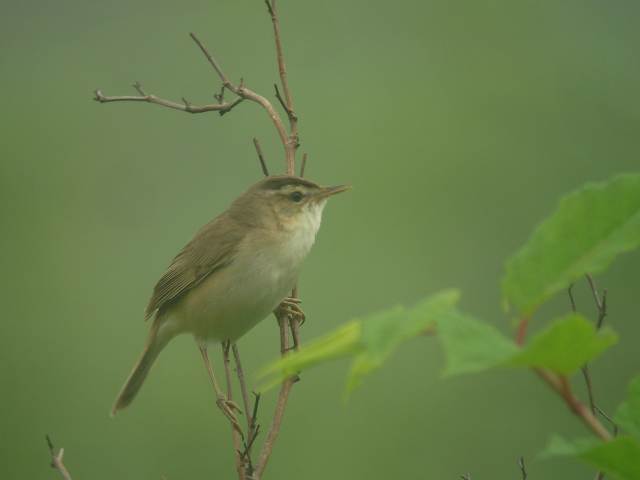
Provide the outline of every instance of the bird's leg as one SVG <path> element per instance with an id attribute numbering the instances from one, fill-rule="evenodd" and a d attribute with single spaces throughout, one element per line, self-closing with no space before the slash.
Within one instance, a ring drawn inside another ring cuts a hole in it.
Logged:
<path id="1" fill-rule="evenodd" d="M 198 347 L 206 367 L 210 381 L 215 392 L 217 406 L 230 421 L 234 429 L 242 435 L 242 431 L 235 414 L 234 409 L 241 413 L 240 408 L 232 401 L 226 398 L 219 385 L 216 379 L 208 354 L 207 346 L 199 344 Z"/>

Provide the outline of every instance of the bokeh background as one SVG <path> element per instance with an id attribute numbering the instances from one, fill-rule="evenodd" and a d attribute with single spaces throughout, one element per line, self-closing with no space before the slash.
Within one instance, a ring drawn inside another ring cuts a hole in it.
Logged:
<path id="1" fill-rule="evenodd" d="M 78 479 L 234 478 L 229 426 L 212 405 L 213 396 L 191 338 L 179 338 L 164 352 L 133 407 L 111 420 L 107 412 L 141 347 L 147 330 L 141 315 L 153 285 L 172 256 L 197 229 L 261 175 L 250 138 L 259 136 L 273 171 L 283 170 L 282 152 L 266 114 L 248 102 L 222 118 L 214 113 L 193 116 L 145 104 L 97 104 L 91 100 L 95 87 L 109 94 L 131 94 L 134 79 L 159 96 L 208 103 L 220 83 L 186 33 L 198 32 L 232 78 L 270 96 L 277 76 L 270 23 L 262 1 L 65 0 L 4 3 L 0 26 L 0 144 L 1 278 L 2 318 L 0 322 L 0 470 L 5 478 L 52 479 L 44 433 L 66 448 L 67 465 Z M 309 152 L 308 176 L 324 184 L 350 182 L 355 189 L 329 204 L 319 238 L 300 281 L 307 317 L 303 337 L 311 339 L 356 316 L 399 303 L 409 304 L 444 287 L 460 287 L 463 292 L 463 308 L 508 331 L 513 325 L 501 309 L 498 285 L 505 258 L 523 243 L 535 224 L 552 210 L 560 195 L 587 182 L 639 168 L 640 3 L 636 2 L 564 1 L 292 1 L 280 0 L 284 42 L 304 150 Z M 518 479 L 517 457 L 527 458 L 531 478 L 590 478 L 592 471 L 571 461 L 536 461 L 552 431 L 571 436 L 587 432 L 533 374 L 503 371 L 443 380 L 443 358 L 436 341 L 425 337 L 408 344 L 344 404 L 342 398 L 347 363 L 338 363 L 305 373 L 291 397 L 281 436 L 265 478 L 415 478 L 454 479 L 469 471 L 474 479 Z M 609 411 L 623 398 L 628 380 L 640 370 L 637 348 L 640 253 L 619 260 L 598 282 L 609 288 L 610 322 L 620 334 L 620 343 L 592 367 L 598 401 Z M 251 378 L 278 351 L 275 320 L 267 319 L 239 343 Z M 557 298 L 536 318 L 535 330 L 550 316 L 568 311 L 567 298 Z M 580 310 L 594 313 L 585 284 L 576 288 Z M 276 392 L 265 396 L 261 417 L 269 418 Z"/>

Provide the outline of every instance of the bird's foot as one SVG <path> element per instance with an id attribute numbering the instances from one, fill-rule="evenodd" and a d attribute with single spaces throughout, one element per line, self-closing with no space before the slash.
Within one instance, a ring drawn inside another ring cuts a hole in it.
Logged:
<path id="1" fill-rule="evenodd" d="M 306 320 L 306 316 L 300 305 L 301 301 L 299 298 L 287 297 L 280 303 L 274 312 L 277 317 L 287 315 L 293 318 L 297 318 L 302 326 Z"/>
<path id="2" fill-rule="evenodd" d="M 240 407 L 234 402 L 223 397 L 217 397 L 216 403 L 218 407 L 231 423 L 233 428 L 243 437 L 244 437 L 242 430 L 236 416 L 235 412 L 242 414 Z"/>

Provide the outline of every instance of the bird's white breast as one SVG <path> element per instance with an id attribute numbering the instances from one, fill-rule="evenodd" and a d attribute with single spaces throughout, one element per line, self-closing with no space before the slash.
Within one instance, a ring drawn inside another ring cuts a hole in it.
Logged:
<path id="1" fill-rule="evenodd" d="M 247 236 L 239 247 L 233 262 L 227 267 L 210 275 L 196 288 L 189 293 L 174 314 L 174 320 L 186 325 L 186 329 L 202 339 L 223 341 L 227 339 L 236 340 L 272 312 L 283 299 L 288 296 L 296 281 L 302 262 L 311 249 L 321 222 L 322 210 L 325 204 L 309 205 L 298 219 L 294 228 L 284 228 L 266 239 L 257 231 Z"/>

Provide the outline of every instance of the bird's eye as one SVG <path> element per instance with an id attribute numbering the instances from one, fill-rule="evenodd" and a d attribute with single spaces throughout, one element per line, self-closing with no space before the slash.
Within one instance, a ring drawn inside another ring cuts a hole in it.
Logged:
<path id="1" fill-rule="evenodd" d="M 295 202 L 299 202 L 302 200 L 303 196 L 303 194 L 299 191 L 295 191 L 290 194 L 290 199 Z"/>

